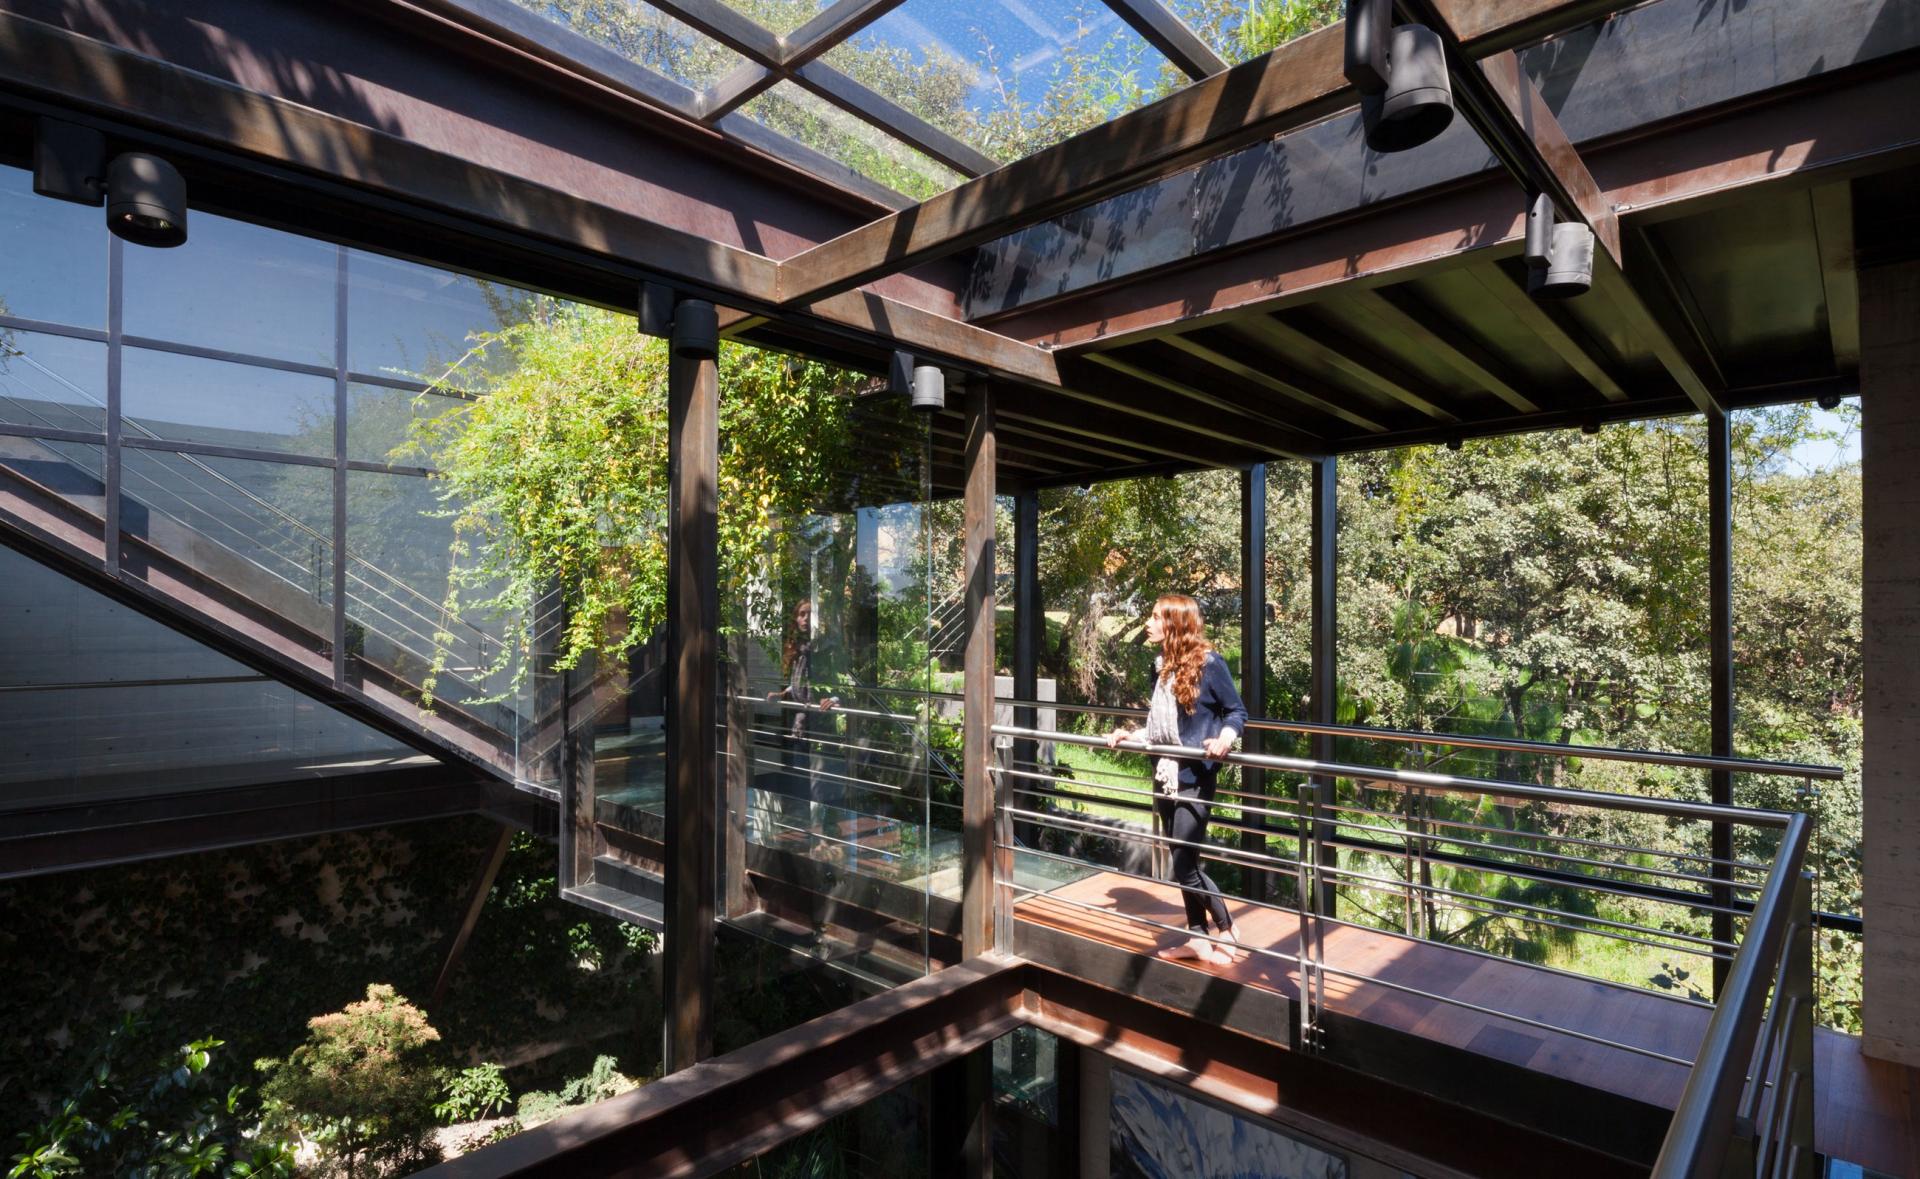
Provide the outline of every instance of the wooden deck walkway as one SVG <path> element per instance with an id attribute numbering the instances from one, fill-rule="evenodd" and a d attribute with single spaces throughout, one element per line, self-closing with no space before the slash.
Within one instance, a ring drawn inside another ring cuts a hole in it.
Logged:
<path id="1" fill-rule="evenodd" d="M 1692 1059 L 1712 1014 L 1709 1009 L 1646 990 L 1592 981 L 1347 924 L 1327 926 L 1324 961 L 1333 968 L 1686 1060 Z M 1329 975 L 1325 999 L 1328 1009 L 1668 1109 L 1676 1106 L 1690 1069 L 1638 1053 L 1355 979 Z M 1817 1141 L 1822 1152 L 1894 1176 L 1920 1176 L 1914 1133 L 1920 1102 L 1920 1071 L 1861 1057 L 1857 1038 L 1822 1031 L 1816 1041 Z M 1177 927 L 1185 925 L 1178 891 L 1173 885 L 1102 873 L 1018 903 L 1018 917 L 1141 954 L 1182 941 L 1179 935 L 1131 921 L 1122 913 Z M 1228 901 L 1241 940 L 1291 956 L 1298 952 L 1299 921 L 1293 913 Z M 1191 968 L 1297 998 L 1299 977 L 1292 963 L 1250 952 L 1230 966 L 1185 962 Z M 1110 917 L 1077 905 L 1111 910 Z"/>

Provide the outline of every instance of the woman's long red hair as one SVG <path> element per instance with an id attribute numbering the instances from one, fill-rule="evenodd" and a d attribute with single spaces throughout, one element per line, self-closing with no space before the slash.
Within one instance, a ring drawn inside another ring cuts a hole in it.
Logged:
<path id="1" fill-rule="evenodd" d="M 1180 594 L 1164 594 L 1155 603 L 1153 611 L 1161 620 L 1163 630 L 1161 674 L 1163 678 L 1171 677 L 1171 686 L 1177 703 L 1188 714 L 1194 713 L 1199 681 L 1208 655 L 1214 649 L 1205 636 L 1199 604 L 1192 597 Z"/>

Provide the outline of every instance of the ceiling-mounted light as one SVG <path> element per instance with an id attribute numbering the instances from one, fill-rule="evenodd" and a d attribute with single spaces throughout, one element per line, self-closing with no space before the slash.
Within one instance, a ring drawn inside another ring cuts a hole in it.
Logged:
<path id="1" fill-rule="evenodd" d="M 116 157 L 108 168 L 106 199 L 108 226 L 113 233 L 135 244 L 164 248 L 182 245 L 187 239 L 187 211 L 185 182 L 176 168 L 162 158 L 144 153 L 127 153 Z"/>
<path id="2" fill-rule="evenodd" d="M 936 412 L 944 409 L 946 402 L 946 375 L 940 368 L 930 365 L 921 365 L 913 369 L 911 405 L 913 409 L 926 412 Z"/>
<path id="3" fill-rule="evenodd" d="M 124 153 L 107 162 L 105 136 L 97 130 L 44 117 L 38 123 L 35 146 L 34 191 L 39 194 L 97 207 L 105 204 L 108 228 L 116 235 L 135 244 L 157 247 L 176 247 L 187 240 L 186 184 L 177 169 L 165 160 L 146 153 Z"/>
<path id="4" fill-rule="evenodd" d="M 1391 0 L 1348 0 L 1346 16 L 1345 75 L 1362 96 L 1362 114 L 1367 147 L 1382 153 L 1404 151 L 1431 141 L 1449 126 L 1455 114 L 1443 44 L 1437 32 L 1419 24 L 1393 25 Z"/>
<path id="5" fill-rule="evenodd" d="M 1557 223 L 1551 198 L 1543 193 L 1535 197 L 1528 211 L 1524 257 L 1528 267 L 1528 292 L 1539 299 L 1565 299 L 1585 293 L 1592 285 L 1594 262 L 1595 236 L 1590 228 L 1578 222 Z"/>

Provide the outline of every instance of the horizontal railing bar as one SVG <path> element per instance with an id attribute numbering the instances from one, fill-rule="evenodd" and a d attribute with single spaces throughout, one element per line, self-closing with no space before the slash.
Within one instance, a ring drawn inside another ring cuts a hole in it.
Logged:
<path id="1" fill-rule="evenodd" d="M 1646 813 L 1711 822 L 1774 827 L 1785 826 L 1791 813 L 1747 808 L 1640 798 L 1604 792 L 1516 784 L 1415 771 L 1393 770 L 1342 763 L 1231 752 L 1219 759 L 1208 758 L 1202 749 L 1124 741 L 1120 747 L 1138 753 L 1195 760 L 1209 760 L 1324 777 L 1344 777 L 1393 782 L 1460 793 L 1520 798 L 1578 806 Z M 991 731 L 996 735 L 1090 746 L 1106 746 L 1105 739 L 1060 732 L 994 725 Z"/>
<path id="2" fill-rule="evenodd" d="M 1378 877 L 1329 865 L 1319 865 L 1315 871 L 1364 881 L 1377 887 L 1379 891 L 1404 892 L 1411 888 L 1429 894 L 1482 902 L 1541 913 L 1567 917 L 1580 921 L 1604 925 L 1616 929 L 1655 933 L 1660 936 L 1736 952 L 1739 944 L 1671 931 L 1656 931 L 1647 927 L 1540 906 L 1423 884 Z"/>
<path id="3" fill-rule="evenodd" d="M 1577 746 L 1510 738 L 1453 735 L 1312 722 L 1288 721 L 1262 717 L 1249 719 L 1246 728 L 1423 745 L 1440 745 L 1519 752 L 1566 759 L 1590 758 L 1690 768 L 1842 781 L 1846 773 L 1842 767 L 1810 763 L 1791 763 L 1695 754 L 1635 750 L 1601 746 Z M 1038 701 L 996 696 L 996 703 L 1144 719 L 1145 709 Z"/>
<path id="4" fill-rule="evenodd" d="M 1148 832 L 1129 832 L 1120 837 L 1173 846 L 1193 847 L 1217 862 L 1266 869 L 1266 865 L 1276 865 L 1290 873 L 1294 871 L 1294 861 L 1222 845 L 1210 845 L 1200 841 L 1184 841 Z M 1090 822 L 1030 811 L 1003 804 L 998 809 L 1013 816 L 1030 819 L 1047 825 L 1068 825 L 1113 834 L 1112 829 Z M 1233 856 L 1244 857 L 1239 860 L 1226 858 Z M 1089 866 L 1100 866 L 1088 862 Z"/>
<path id="5" fill-rule="evenodd" d="M 887 713 L 838 705 L 830 707 L 803 702 L 780 699 L 769 700 L 763 697 L 746 694 L 738 694 L 733 698 L 740 701 L 795 711 L 803 711 L 825 715 L 841 715 L 872 719 L 879 719 L 917 723 L 923 719 L 915 715 Z"/>

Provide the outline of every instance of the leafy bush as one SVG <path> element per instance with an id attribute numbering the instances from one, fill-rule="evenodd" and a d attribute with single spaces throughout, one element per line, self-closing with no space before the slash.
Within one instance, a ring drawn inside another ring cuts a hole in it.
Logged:
<path id="1" fill-rule="evenodd" d="M 588 1073 L 568 1081 L 556 1091 L 531 1091 L 521 1096 L 514 1120 L 524 1126 L 532 1126 L 553 1119 L 573 1107 L 598 1102 L 635 1088 L 638 1082 L 618 1071 L 616 1059 L 610 1055 L 598 1055 Z"/>
<path id="2" fill-rule="evenodd" d="M 237 1085 L 222 1092 L 211 1082 L 207 1068 L 221 1039 L 200 1038 L 142 1070 L 127 1072 L 121 1059 L 137 1027 L 130 1015 L 117 1027 L 87 1066 L 81 1080 L 48 1121 L 23 1135 L 24 1150 L 14 1158 L 9 1179 L 50 1179 L 54 1177 L 110 1175 L 141 1179 L 183 1179 L 190 1176 L 246 1177 L 250 1179 L 294 1175 L 294 1153 L 288 1144 L 262 1128 L 247 1106 L 245 1089 Z"/>
<path id="3" fill-rule="evenodd" d="M 465 1069 L 454 1076 L 447 1086 L 444 1100 L 434 1106 L 435 1114 L 450 1124 L 484 1119 L 503 1111 L 512 1099 L 500 1065 L 490 1063 Z"/>
<path id="4" fill-rule="evenodd" d="M 262 1090 L 271 1122 L 314 1143 L 321 1156 L 317 1174 L 358 1178 L 411 1172 L 441 1157 L 435 1137 L 435 1097 L 441 1089 L 441 1073 L 428 1060 L 428 1046 L 441 1038 L 422 1013 L 388 985 L 371 984 L 366 1000 L 309 1021 L 309 1038 L 285 1060 L 262 1060 L 257 1066 L 269 1076 Z"/>

